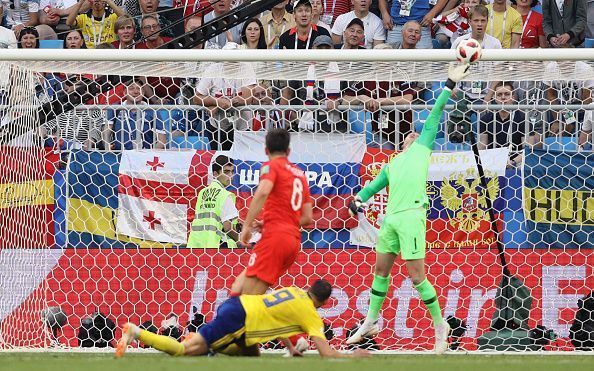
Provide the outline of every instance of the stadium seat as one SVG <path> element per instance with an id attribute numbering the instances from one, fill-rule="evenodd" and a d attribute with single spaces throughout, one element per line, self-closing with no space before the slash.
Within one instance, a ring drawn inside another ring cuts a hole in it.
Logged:
<path id="1" fill-rule="evenodd" d="M 175 149 L 183 148 L 199 150 L 210 150 L 210 146 L 209 139 L 203 136 L 188 136 L 187 138 L 182 136 L 172 138 L 171 144 L 171 148 L 177 148 Z"/>
<path id="2" fill-rule="evenodd" d="M 545 148 L 553 150 L 570 151 L 577 151 L 577 141 L 575 137 L 548 137 L 550 138 L 545 138 L 544 142 L 545 144 Z"/>
<path id="3" fill-rule="evenodd" d="M 373 143 L 373 137 L 371 121 L 372 120 L 371 113 L 363 110 L 348 110 L 348 121 L 351 128 L 351 132 L 356 134 L 365 133 L 366 139 L 367 144 Z"/>
<path id="4" fill-rule="evenodd" d="M 422 130 L 424 125 L 425 119 L 419 120 L 415 119 L 414 128 L 415 132 L 420 133 L 421 133 Z"/>
<path id="5" fill-rule="evenodd" d="M 584 43 L 584 47 L 587 48 L 593 48 L 594 46 L 594 39 L 588 38 L 586 38 Z"/>
<path id="6" fill-rule="evenodd" d="M 63 49 L 64 40 L 40 40 L 39 43 L 39 48 L 42 49 Z"/>

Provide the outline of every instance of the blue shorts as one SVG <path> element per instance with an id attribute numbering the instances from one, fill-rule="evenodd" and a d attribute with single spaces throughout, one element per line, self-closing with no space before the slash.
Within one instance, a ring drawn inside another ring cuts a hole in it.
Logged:
<path id="1" fill-rule="evenodd" d="M 210 349 L 214 351 L 225 349 L 230 344 L 242 339 L 245 334 L 245 323 L 246 313 L 238 297 L 232 297 L 221 304 L 217 310 L 216 316 L 213 320 L 199 328 L 198 331 L 205 339 Z"/>

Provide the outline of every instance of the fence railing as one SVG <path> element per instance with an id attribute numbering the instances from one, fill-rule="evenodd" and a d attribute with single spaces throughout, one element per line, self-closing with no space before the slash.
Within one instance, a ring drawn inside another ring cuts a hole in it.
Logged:
<path id="1" fill-rule="evenodd" d="M 55 140 L 68 143 L 65 148 L 83 148 L 105 150 L 122 150 L 124 146 L 107 147 L 99 145 L 100 140 L 106 142 L 106 125 L 111 121 L 120 120 L 120 127 L 112 131 L 112 142 L 127 142 L 126 136 L 135 137 L 133 148 L 157 148 L 175 150 L 189 148 L 216 149 L 221 142 L 219 121 L 206 107 L 194 105 L 120 105 L 86 105 L 77 107 L 74 112 L 60 115 L 46 126 L 55 130 L 40 133 Z M 336 132 L 366 135 L 368 145 L 373 147 L 401 149 L 401 143 L 397 138 L 411 130 L 420 131 L 433 104 L 399 105 L 381 106 L 379 111 L 369 112 L 361 105 L 340 105 L 336 109 L 340 116 L 340 125 L 334 122 L 322 130 L 316 121 L 311 131 L 320 131 L 326 134 Z M 516 103 L 503 105 L 499 104 L 476 104 L 470 103 L 464 109 L 472 115 L 463 115 L 461 122 L 467 125 L 479 142 L 482 134 L 496 135 L 501 132 L 481 131 L 481 114 L 488 112 L 509 111 L 512 117 L 517 112 L 524 113 L 524 129 L 521 133 L 508 128 L 508 143 L 513 143 L 512 135 L 522 135 L 525 143 L 539 146 L 560 143 L 552 147 L 571 150 L 576 148 L 579 133 L 583 122 L 577 121 L 572 133 L 553 135 L 548 131 L 552 120 L 548 115 L 553 111 L 570 110 L 582 112 L 594 110 L 594 104 L 534 104 Z M 237 127 L 237 120 L 231 120 L 235 130 L 254 130 L 254 122 L 249 122 L 256 112 L 267 120 L 277 111 L 275 126 L 283 126 L 295 131 L 306 130 L 299 127 L 300 117 L 305 111 L 319 113 L 325 121 L 329 112 L 324 104 L 312 105 L 250 105 L 232 108 L 227 112 L 233 115 L 247 114 L 248 119 L 243 119 L 242 127 Z M 460 150 L 469 149 L 468 138 L 457 144 L 450 140 L 452 114 L 461 107 L 457 104 L 446 104 L 434 150 Z M 129 125 L 134 112 L 145 112 L 139 116 L 146 117 L 146 112 L 152 112 L 151 123 Z M 383 127 L 376 117 L 386 113 L 394 119 L 389 128 Z M 141 138 L 149 131 L 153 132 L 153 143 L 142 143 Z M 286 111 L 294 111 L 298 113 L 292 122 L 287 119 Z M 412 112 L 412 119 L 404 120 L 402 112 Z M 268 127 L 264 122 L 256 129 L 264 130 Z M 522 150 L 516 145 L 512 150 L 512 154 Z M 155 133 L 164 134 L 158 141 Z M 8 106 L 0 106 L 0 110 L 8 109 Z M 586 143 L 586 149 L 591 148 L 591 143 Z M 127 117 L 118 119 L 117 114 Z M 91 147 L 86 138 L 91 139 Z"/>

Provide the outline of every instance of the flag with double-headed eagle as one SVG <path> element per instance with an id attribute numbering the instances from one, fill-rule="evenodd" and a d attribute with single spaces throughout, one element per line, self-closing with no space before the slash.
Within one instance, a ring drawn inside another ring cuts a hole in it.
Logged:
<path id="1" fill-rule="evenodd" d="M 448 248 L 492 246 L 495 242 L 487 207 L 486 199 L 487 191 L 492 201 L 496 218 L 501 223 L 505 201 L 501 196 L 501 190 L 505 185 L 505 172 L 509 150 L 504 148 L 480 151 L 481 161 L 485 170 L 487 185 L 485 190 L 481 185 L 473 152 L 433 153 L 428 173 L 427 192 L 430 202 L 427 216 L 427 247 L 432 248 Z M 351 230 L 350 245 L 372 247 L 376 245 L 378 233 L 383 221 L 388 201 L 388 188 L 377 193 L 369 202 L 369 207 L 358 215 L 359 225 Z M 361 167 L 361 185 L 365 186 L 378 175 L 382 167 L 398 153 L 368 149 Z"/>

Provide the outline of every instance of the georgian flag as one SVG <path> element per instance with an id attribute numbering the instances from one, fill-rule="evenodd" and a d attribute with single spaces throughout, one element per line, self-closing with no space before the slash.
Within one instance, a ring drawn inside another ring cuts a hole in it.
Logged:
<path id="1" fill-rule="evenodd" d="M 141 239 L 169 243 L 185 243 L 187 240 L 189 221 L 191 217 L 189 211 L 194 205 L 197 192 L 204 184 L 205 177 L 197 175 L 197 164 L 204 163 L 209 165 L 212 154 L 208 152 L 186 151 L 179 152 L 155 151 L 124 151 L 121 160 L 119 176 L 118 196 L 117 233 Z"/>

